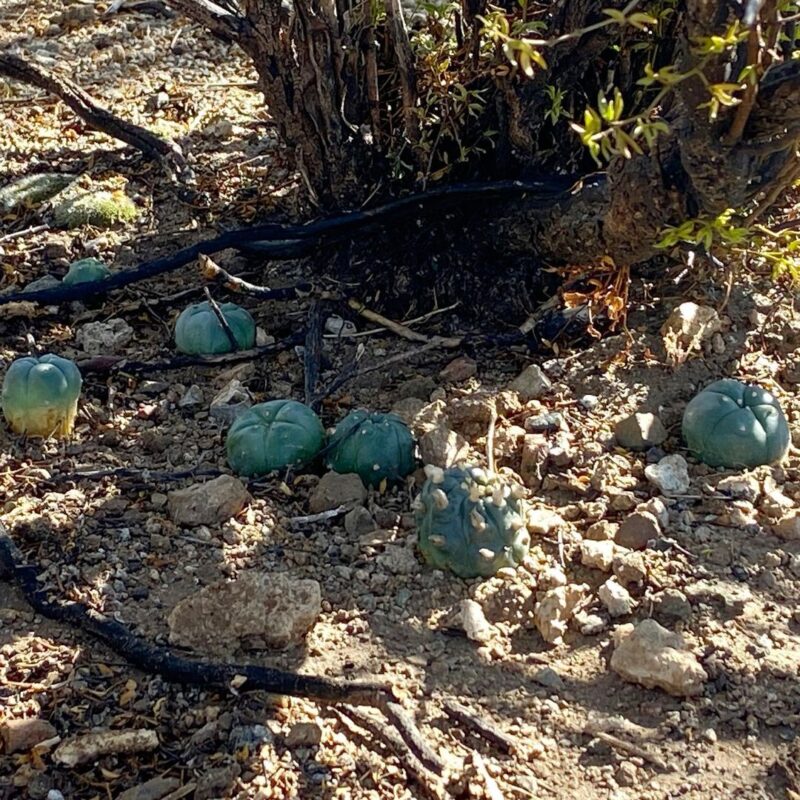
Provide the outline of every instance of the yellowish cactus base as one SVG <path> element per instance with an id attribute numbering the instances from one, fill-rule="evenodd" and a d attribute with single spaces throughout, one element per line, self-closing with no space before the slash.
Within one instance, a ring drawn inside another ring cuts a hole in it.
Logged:
<path id="1" fill-rule="evenodd" d="M 66 410 L 49 407 L 39 408 L 31 408 L 15 413 L 4 408 L 4 414 L 12 431 L 32 437 L 52 438 L 66 438 L 71 434 L 74 428 L 78 405 L 77 400 Z"/>

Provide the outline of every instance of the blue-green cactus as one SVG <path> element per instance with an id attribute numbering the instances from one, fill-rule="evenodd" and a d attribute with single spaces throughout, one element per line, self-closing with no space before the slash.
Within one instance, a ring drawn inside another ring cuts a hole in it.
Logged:
<path id="1" fill-rule="evenodd" d="M 360 476 L 365 485 L 377 487 L 385 480 L 389 483 L 396 483 L 412 472 L 415 466 L 415 444 L 412 434 L 404 422 L 397 415 L 373 413 L 358 409 L 350 413 L 338 424 L 329 442 L 327 460 L 328 467 L 339 473 L 354 473 Z"/>
<path id="2" fill-rule="evenodd" d="M 233 470 L 243 476 L 261 475 L 277 470 L 300 467 L 313 460 L 323 447 L 325 434 L 323 425 L 312 409 L 294 400 L 275 400 L 253 406 L 236 419 L 229 430 L 226 443 L 228 462 Z"/>
<path id="3" fill-rule="evenodd" d="M 107 279 L 111 274 L 109 268 L 101 261 L 95 258 L 87 258 L 72 262 L 67 273 L 62 280 L 62 283 L 66 285 L 74 285 L 88 282 L 92 282 Z"/>
<path id="4" fill-rule="evenodd" d="M 67 437 L 73 429 L 82 382 L 79 370 L 72 361 L 50 354 L 39 357 L 24 357 L 13 362 L 6 373 L 2 388 L 2 408 L 4 416 L 13 431 L 30 436 L 49 437 Z"/>
<path id="5" fill-rule="evenodd" d="M 766 390 L 731 379 L 725 379 L 712 383 L 692 399 L 685 409 L 682 427 L 683 435 L 691 452 L 699 459 L 710 466 L 720 466 L 737 469 L 773 463 L 783 458 L 788 450 L 790 439 L 788 423 L 776 399 Z"/>
<path id="6" fill-rule="evenodd" d="M 175 340 L 177 349 L 182 353 L 204 355 L 226 353 L 234 349 L 229 337 L 220 322 L 208 301 L 187 306 L 179 315 L 175 329 Z M 218 306 L 230 328 L 239 349 L 244 350 L 254 347 L 256 337 L 256 323 L 247 310 L 233 303 L 223 303 Z"/>
<path id="7" fill-rule="evenodd" d="M 521 487 L 509 484 L 500 477 L 478 467 L 455 467 L 444 470 L 428 465 L 425 469 L 427 479 L 414 503 L 420 551 L 428 563 L 439 569 L 448 569 L 463 578 L 486 577 L 496 574 L 502 567 L 517 567 L 527 555 L 530 544 L 530 536 L 525 523 L 526 510 Z"/>

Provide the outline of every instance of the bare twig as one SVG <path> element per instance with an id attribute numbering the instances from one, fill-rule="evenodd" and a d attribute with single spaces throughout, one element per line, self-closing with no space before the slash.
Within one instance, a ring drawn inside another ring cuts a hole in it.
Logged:
<path id="1" fill-rule="evenodd" d="M 156 136 L 146 129 L 120 118 L 101 106 L 82 88 L 68 79 L 56 75 L 47 71 L 40 65 L 24 59 L 19 56 L 7 52 L 0 54 L 0 75 L 43 89 L 57 96 L 91 127 L 130 145 L 151 158 L 155 158 L 163 164 L 168 174 L 176 174 L 183 181 L 189 183 L 194 181 L 194 174 L 179 147 L 174 143 Z"/>
<path id="2" fill-rule="evenodd" d="M 293 527 L 300 527 L 304 525 L 310 524 L 334 518 L 348 511 L 348 505 L 341 505 L 336 508 L 315 514 L 293 517 L 289 521 Z"/>
<path id="3" fill-rule="evenodd" d="M 239 344 L 230 326 L 221 309 L 212 296 L 208 287 L 204 287 L 204 294 L 214 314 L 225 333 L 231 346 L 232 352 L 238 352 L 240 349 Z M 200 259 L 204 258 L 201 254 Z"/>
<path id="4" fill-rule="evenodd" d="M 423 740 L 415 724 L 402 707 L 395 703 L 389 702 L 381 709 L 397 729 L 403 739 L 418 759 L 429 769 L 441 777 L 445 771 L 445 764 L 431 748 Z"/>
<path id="5" fill-rule="evenodd" d="M 200 262 L 201 269 L 204 279 L 219 283 L 229 291 L 236 293 L 244 293 L 264 299 L 289 299 L 293 297 L 300 297 L 309 293 L 313 286 L 309 283 L 301 283 L 293 286 L 276 289 L 261 285 L 251 283 L 233 275 L 217 264 L 209 256 L 202 256 Z"/>
<path id="6" fill-rule="evenodd" d="M 349 732 L 359 734 L 358 730 L 353 727 L 354 723 L 373 737 L 388 746 L 399 758 L 408 775 L 414 779 L 431 800 L 440 800 L 447 796 L 441 779 L 428 770 L 424 766 L 395 731 L 387 727 L 383 722 L 360 710 L 350 707 L 332 709 L 338 718 L 347 726 Z M 366 738 L 362 733 L 362 738 Z"/>
<path id="7" fill-rule="evenodd" d="M 321 400 L 316 395 L 320 372 L 322 353 L 322 340 L 324 323 L 322 301 L 314 300 L 311 304 L 308 316 L 308 322 L 303 355 L 304 369 L 304 392 L 305 402 L 309 407 L 316 408 Z"/>
<path id="8" fill-rule="evenodd" d="M 450 717 L 457 721 L 465 724 L 479 735 L 505 752 L 511 754 L 521 752 L 522 748 L 519 741 L 504 732 L 487 720 L 472 713 L 466 707 L 450 698 L 443 700 L 443 708 Z"/>
<path id="9" fill-rule="evenodd" d="M 463 337 L 430 337 L 415 331 L 404 325 L 391 320 L 368 308 L 361 302 L 352 298 L 348 300 L 348 305 L 361 316 L 380 325 L 395 334 L 410 341 L 421 342 L 429 342 L 436 341 L 439 347 L 446 348 L 457 348 L 463 343 Z"/>
<path id="10" fill-rule="evenodd" d="M 663 770 L 667 770 L 667 764 L 661 757 L 647 749 L 626 741 L 618 737 L 603 731 L 593 731 L 587 734 L 607 744 L 615 749 L 640 758 Z"/>

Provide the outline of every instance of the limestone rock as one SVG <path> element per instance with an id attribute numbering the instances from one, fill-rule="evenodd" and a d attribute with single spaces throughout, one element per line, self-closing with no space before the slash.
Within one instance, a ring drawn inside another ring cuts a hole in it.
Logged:
<path id="1" fill-rule="evenodd" d="M 651 688 L 660 688 L 674 696 L 694 696 L 701 693 L 708 676 L 693 654 L 687 650 L 682 636 L 665 629 L 654 620 L 648 618 L 635 626 L 631 624 L 619 626 L 614 633 L 615 649 L 610 662 L 611 669 L 625 680 Z"/>
<path id="2" fill-rule="evenodd" d="M 691 616 L 692 608 L 685 594 L 679 590 L 674 588 L 667 588 L 651 596 L 652 600 L 653 614 L 663 620 L 685 621 Z"/>
<path id="3" fill-rule="evenodd" d="M 688 473 L 688 464 L 682 456 L 675 454 L 664 457 L 656 464 L 651 464 L 646 467 L 645 472 L 646 478 L 657 487 L 664 495 L 686 494 L 690 487 L 690 481 Z"/>
<path id="4" fill-rule="evenodd" d="M 178 402 L 178 406 L 181 408 L 189 408 L 199 406 L 203 401 L 203 391 L 198 385 L 192 384 L 183 395 Z"/>
<path id="5" fill-rule="evenodd" d="M 611 568 L 615 553 L 616 547 L 614 542 L 609 540 L 584 540 L 581 544 L 581 563 L 585 566 L 601 570 L 607 573 Z"/>
<path id="6" fill-rule="evenodd" d="M 545 592 L 538 601 L 534 609 L 534 621 L 542 637 L 549 643 L 556 645 L 561 644 L 574 610 L 584 597 L 589 588 L 584 584 L 571 584 L 553 588 Z"/>
<path id="7" fill-rule="evenodd" d="M 85 353 L 92 355 L 115 354 L 133 339 L 134 331 L 124 319 L 114 318 L 104 322 L 94 322 L 83 325 L 78 331 L 75 337 L 77 343 Z"/>
<path id="8" fill-rule="evenodd" d="M 774 533 L 780 538 L 792 541 L 800 539 L 800 511 L 795 510 L 781 517 L 773 526 Z"/>
<path id="9" fill-rule="evenodd" d="M 424 464 L 430 464 L 443 468 L 448 468 L 469 458 L 469 443 L 466 439 L 456 432 L 443 425 L 439 425 L 424 435 L 419 441 L 420 456 Z"/>
<path id="10" fill-rule="evenodd" d="M 638 412 L 619 422 L 615 428 L 615 436 L 618 444 L 625 448 L 635 450 L 644 450 L 662 443 L 667 439 L 667 432 L 659 418 L 651 413 Z"/>
<path id="11" fill-rule="evenodd" d="M 253 399 L 250 393 L 238 379 L 232 379 L 215 395 L 210 404 L 210 416 L 226 424 L 231 424 L 235 419 L 252 405 Z"/>
<path id="12" fill-rule="evenodd" d="M 116 797 L 116 800 L 159 800 L 177 789 L 181 787 L 181 781 L 177 778 L 168 778 L 156 777 L 124 791 Z"/>
<path id="13" fill-rule="evenodd" d="M 613 557 L 612 568 L 615 576 L 622 585 L 632 584 L 641 585 L 647 577 L 647 569 L 644 558 L 641 553 L 627 551 L 618 553 Z"/>
<path id="14" fill-rule="evenodd" d="M 522 440 L 520 476 L 527 487 L 534 489 L 540 488 L 546 473 L 546 467 L 549 456 L 549 444 L 544 436 L 533 434 L 526 434 Z"/>
<path id="15" fill-rule="evenodd" d="M 627 590 L 618 582 L 616 578 L 610 578 L 598 589 L 598 596 L 612 617 L 624 616 L 631 613 L 635 607 L 635 602 Z"/>
<path id="16" fill-rule="evenodd" d="M 345 529 L 350 535 L 359 537 L 376 530 L 376 523 L 369 511 L 364 507 L 359 505 L 352 508 L 344 517 L 344 525 Z"/>
<path id="17" fill-rule="evenodd" d="M 193 526 L 200 525 L 214 526 L 225 522 L 240 512 L 252 499 L 242 481 L 230 475 L 222 475 L 212 480 L 170 492 L 168 496 L 168 510 L 171 518 L 176 524 Z"/>
<path id="18" fill-rule="evenodd" d="M 244 638 L 256 638 L 265 642 L 268 647 L 279 649 L 299 642 L 315 622 L 321 610 L 321 588 L 316 580 L 293 580 L 285 575 L 249 571 L 230 582 L 222 581 L 204 588 L 178 603 L 169 616 L 170 643 L 192 648 L 198 652 L 227 655 L 238 647 Z"/>
<path id="19" fill-rule="evenodd" d="M 460 622 L 467 636 L 470 640 L 482 643 L 487 641 L 491 638 L 493 631 L 492 627 L 486 618 L 482 608 L 479 603 L 469 599 L 461 600 L 460 607 Z"/>
<path id="20" fill-rule="evenodd" d="M 552 382 L 538 365 L 531 364 L 522 371 L 509 385 L 509 389 L 517 392 L 523 404 L 542 396 L 552 389 Z"/>
<path id="21" fill-rule="evenodd" d="M 327 472 L 322 478 L 311 495 L 309 501 L 309 508 L 312 513 L 319 513 L 337 508 L 343 505 L 350 507 L 363 504 L 367 496 L 367 491 L 358 475 L 353 473 L 347 474 L 341 474 L 333 472 Z"/>

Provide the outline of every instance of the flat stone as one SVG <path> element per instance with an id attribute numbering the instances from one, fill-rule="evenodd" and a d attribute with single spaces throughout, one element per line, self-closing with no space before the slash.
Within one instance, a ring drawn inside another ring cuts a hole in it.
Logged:
<path id="1" fill-rule="evenodd" d="M 376 523 L 369 511 L 364 506 L 355 506 L 344 516 L 344 525 L 346 532 L 353 536 L 361 536 L 376 530 Z"/>
<path id="2" fill-rule="evenodd" d="M 265 642 L 268 648 L 281 649 L 300 642 L 319 616 L 321 609 L 321 590 L 318 582 L 310 579 L 294 580 L 282 574 L 249 571 L 240 574 L 234 581 L 222 581 L 204 588 L 178 603 L 169 615 L 170 643 L 191 648 L 203 654 L 228 655 L 240 646 L 246 638 L 256 638 Z"/>
<path id="3" fill-rule="evenodd" d="M 559 690 L 564 689 L 564 683 L 562 679 L 555 670 L 549 667 L 544 667 L 536 672 L 533 676 L 534 681 L 547 688 Z"/>
<path id="4" fill-rule="evenodd" d="M 202 525 L 215 526 L 227 521 L 238 514 L 252 499 L 245 486 L 239 479 L 229 475 L 221 475 L 215 479 L 183 489 L 173 491 L 168 494 L 168 511 L 175 524 L 193 526 Z"/>
<path id="5" fill-rule="evenodd" d="M 716 310 L 708 306 L 701 306 L 692 302 L 685 302 L 673 310 L 661 329 L 661 334 L 669 362 L 673 365 L 683 363 L 694 352 L 699 351 L 703 343 L 721 330 L 721 321 Z"/>
<path id="6" fill-rule="evenodd" d="M 229 425 L 239 416 L 252 406 L 253 399 L 250 393 L 238 379 L 232 379 L 211 400 L 209 411 L 211 417 Z"/>
<path id="7" fill-rule="evenodd" d="M 509 384 L 508 388 L 513 391 L 517 392 L 523 403 L 536 399 L 551 391 L 552 387 L 551 381 L 539 366 L 532 364 L 527 367 Z"/>
<path id="8" fill-rule="evenodd" d="M 57 731 L 48 721 L 36 718 L 24 718 L 20 719 L 8 719 L 0 724 L 0 739 L 3 743 L 5 754 L 28 751 L 40 743 L 57 735 Z"/>
<path id="9" fill-rule="evenodd" d="M 632 584 L 641 585 L 645 580 L 647 576 L 647 568 L 643 555 L 638 552 L 620 552 L 615 555 L 612 563 L 612 567 L 614 574 L 622 585 Z"/>
<path id="10" fill-rule="evenodd" d="M 460 383 L 465 381 L 477 374 L 477 362 L 469 357 L 461 356 L 448 363 L 439 373 L 440 380 L 447 383 Z"/>
<path id="11" fill-rule="evenodd" d="M 572 584 L 553 588 L 543 593 L 534 607 L 534 623 L 545 641 L 551 644 L 558 645 L 563 642 L 563 638 L 575 609 L 585 596 L 589 588 L 584 584 Z"/>
<path id="12" fill-rule="evenodd" d="M 526 434 L 522 441 L 521 453 L 520 476 L 527 487 L 534 489 L 540 488 L 546 473 L 546 468 L 550 452 L 549 444 L 544 436 L 533 434 Z"/>
<path id="13" fill-rule="evenodd" d="M 178 406 L 182 408 L 189 408 L 201 405 L 203 402 L 203 393 L 201 388 L 197 385 L 193 384 L 185 392 L 178 402 Z"/>
<path id="14" fill-rule="evenodd" d="M 658 538 L 662 532 L 657 518 L 652 514 L 646 511 L 636 511 L 626 517 L 620 525 L 615 536 L 615 540 L 620 546 L 635 550 L 642 550 L 646 548 L 648 541 Z"/>
<path id="15" fill-rule="evenodd" d="M 284 740 L 287 747 L 291 748 L 308 747 L 319 745 L 322 735 L 321 728 L 316 723 L 310 722 L 300 722 L 293 725 L 290 729 Z"/>
<path id="16" fill-rule="evenodd" d="M 631 624 L 619 626 L 614 632 L 615 649 L 610 661 L 610 668 L 625 680 L 650 688 L 659 688 L 674 696 L 695 696 L 701 694 L 708 676 L 694 655 L 687 650 L 683 637 L 664 628 L 653 619 L 646 619 L 635 626 Z"/>
<path id="17" fill-rule="evenodd" d="M 653 614 L 663 620 L 672 620 L 683 621 L 688 620 L 692 612 L 692 608 L 685 594 L 678 589 L 668 588 L 659 592 L 652 596 Z"/>
<path id="18" fill-rule="evenodd" d="M 83 351 L 89 355 L 104 355 L 117 353 L 133 340 L 134 329 L 124 320 L 120 318 L 114 318 L 104 322 L 91 322 L 80 327 L 75 336 L 76 341 Z"/>
<path id="19" fill-rule="evenodd" d="M 116 800 L 159 800 L 177 789 L 181 786 L 181 781 L 177 778 L 168 778 L 156 777 L 136 786 L 128 789 L 117 795 Z"/>
<path id="20" fill-rule="evenodd" d="M 309 508 L 312 513 L 319 513 L 337 508 L 343 505 L 350 507 L 363 504 L 367 497 L 367 491 L 360 477 L 355 473 L 343 474 L 328 472 L 322 478 L 311 495 L 309 501 Z"/>
<path id="21" fill-rule="evenodd" d="M 494 630 L 486 618 L 482 608 L 479 603 L 469 599 L 461 600 L 460 607 L 460 622 L 464 631 L 469 639 L 480 643 L 487 642 L 492 636 Z"/>
<path id="22" fill-rule="evenodd" d="M 635 450 L 644 450 L 660 444 L 666 440 L 668 434 L 661 421 L 657 416 L 651 413 L 637 412 L 619 422 L 615 427 L 615 437 L 619 445 L 625 448 Z"/>

